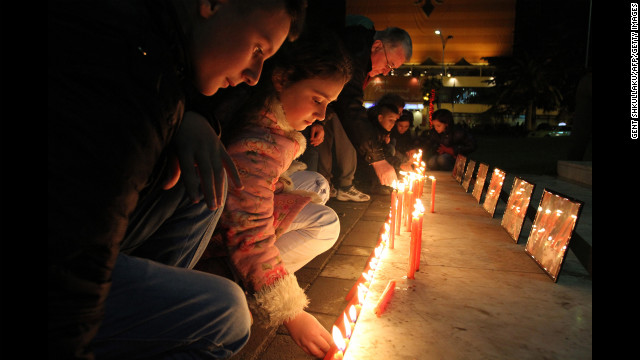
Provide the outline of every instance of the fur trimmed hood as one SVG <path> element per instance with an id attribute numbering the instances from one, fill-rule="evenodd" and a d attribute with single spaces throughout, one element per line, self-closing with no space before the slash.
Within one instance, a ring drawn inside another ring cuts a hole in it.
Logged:
<path id="1" fill-rule="evenodd" d="M 259 123 L 256 125 L 265 126 L 274 129 L 281 130 L 283 135 L 299 144 L 299 148 L 294 158 L 295 159 L 299 158 L 304 152 L 307 144 L 306 139 L 302 133 L 291 126 L 286 119 L 286 114 L 280 101 L 275 98 L 271 98 L 267 103 L 268 110 L 254 120 Z"/>

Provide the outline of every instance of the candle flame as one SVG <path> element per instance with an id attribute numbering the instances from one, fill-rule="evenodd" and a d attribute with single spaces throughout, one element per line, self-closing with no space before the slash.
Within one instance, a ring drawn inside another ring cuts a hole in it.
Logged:
<path id="1" fill-rule="evenodd" d="M 358 293 L 358 301 L 360 305 L 363 305 L 365 297 L 367 291 L 366 287 L 362 284 L 358 284 L 358 289 L 357 287 Z"/>
<path id="2" fill-rule="evenodd" d="M 416 199 L 416 203 L 414 205 L 414 210 L 412 214 L 413 216 L 417 218 L 422 213 L 424 213 L 425 209 L 420 199 Z"/>
<path id="3" fill-rule="evenodd" d="M 354 305 L 351 305 L 350 310 L 349 308 L 349 313 L 351 320 L 354 324 L 357 318 L 357 313 L 356 309 Z"/>
<path id="4" fill-rule="evenodd" d="M 346 346 L 344 339 L 340 330 L 337 326 L 334 325 L 332 330 L 332 334 L 334 342 L 340 351 L 344 351 L 344 350 Z"/>
<path id="5" fill-rule="evenodd" d="M 346 313 L 343 313 L 344 323 L 345 332 L 346 338 L 350 338 L 351 334 L 351 326 L 348 318 Z"/>

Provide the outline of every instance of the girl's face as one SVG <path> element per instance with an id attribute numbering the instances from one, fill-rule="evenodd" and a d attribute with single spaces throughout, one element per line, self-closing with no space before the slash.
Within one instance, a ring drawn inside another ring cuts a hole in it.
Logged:
<path id="1" fill-rule="evenodd" d="M 432 124 L 437 133 L 443 133 L 446 129 L 447 125 L 446 124 L 441 122 L 438 120 L 434 119 L 433 121 L 432 119 Z"/>
<path id="2" fill-rule="evenodd" d="M 289 84 L 280 82 L 274 76 L 274 83 L 284 110 L 289 124 L 296 130 L 303 130 L 310 125 L 316 120 L 324 120 L 327 106 L 330 102 L 335 101 L 342 90 L 345 83 L 343 79 L 334 77 L 324 78 L 314 78 L 302 80 Z"/>
<path id="3" fill-rule="evenodd" d="M 399 134 L 403 134 L 409 129 L 410 123 L 407 121 L 403 121 L 399 122 L 396 122 L 397 130 Z"/>

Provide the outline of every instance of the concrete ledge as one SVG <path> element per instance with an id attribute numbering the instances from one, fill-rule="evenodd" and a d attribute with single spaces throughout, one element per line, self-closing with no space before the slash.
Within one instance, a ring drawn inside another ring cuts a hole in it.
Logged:
<path id="1" fill-rule="evenodd" d="M 592 187 L 592 161 L 569 161 L 559 160 L 557 163 L 557 169 L 558 177 L 564 180 L 568 180 L 587 187 L 590 188 Z"/>

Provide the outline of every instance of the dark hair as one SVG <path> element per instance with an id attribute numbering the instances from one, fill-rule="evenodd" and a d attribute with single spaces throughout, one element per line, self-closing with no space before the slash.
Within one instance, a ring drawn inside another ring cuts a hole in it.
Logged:
<path id="1" fill-rule="evenodd" d="M 256 9 L 268 10 L 273 10 L 280 9 L 283 5 L 287 13 L 291 18 L 290 28 L 288 34 L 288 41 L 294 41 L 299 37 L 303 30 L 306 16 L 307 0 L 247 0 L 240 2 L 240 8 L 242 11 L 249 12 Z"/>
<path id="2" fill-rule="evenodd" d="M 381 103 L 369 108 L 367 112 L 369 118 L 372 122 L 377 123 L 379 115 L 383 115 L 390 112 L 397 114 L 397 108 L 394 104 L 386 103 Z"/>
<path id="3" fill-rule="evenodd" d="M 396 107 L 396 113 L 398 108 L 404 108 L 405 104 L 406 104 L 404 99 L 399 95 L 394 93 L 387 93 L 381 97 L 377 102 L 377 104 L 381 104 L 383 103 L 390 104 Z"/>
<path id="4" fill-rule="evenodd" d="M 436 120 L 440 122 L 449 126 L 453 124 L 453 116 L 451 112 L 449 110 L 445 109 L 441 109 L 434 111 L 432 115 L 432 121 Z"/>
<path id="5" fill-rule="evenodd" d="M 376 32 L 374 36 L 374 40 L 380 40 L 384 43 L 386 43 L 393 49 L 401 45 L 403 48 L 406 61 L 409 61 L 412 55 L 412 41 L 410 35 L 403 29 L 395 27 L 390 27 Z"/>
<path id="6" fill-rule="evenodd" d="M 295 82 L 312 78 L 342 78 L 346 84 L 351 78 L 353 69 L 350 57 L 339 38 L 333 33 L 322 32 L 318 29 L 310 28 L 303 33 L 298 40 L 290 43 L 285 43 L 271 59 L 267 60 L 263 73 L 270 76 L 276 68 L 285 72 L 287 82 Z"/>
<path id="7" fill-rule="evenodd" d="M 407 110 L 403 110 L 400 116 L 396 122 L 396 124 L 399 122 L 404 121 L 413 122 L 413 116 L 411 112 Z"/>

